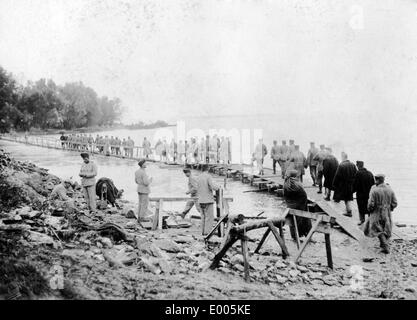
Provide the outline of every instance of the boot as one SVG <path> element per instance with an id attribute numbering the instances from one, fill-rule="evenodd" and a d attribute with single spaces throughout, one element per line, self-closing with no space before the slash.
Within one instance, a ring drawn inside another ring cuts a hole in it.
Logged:
<path id="1" fill-rule="evenodd" d="M 390 254 L 388 242 L 385 235 L 383 234 L 382 234 L 378 236 L 378 237 L 380 241 L 381 252 L 386 254 Z"/>
<path id="2" fill-rule="evenodd" d="M 319 186 L 319 190 L 317 192 L 318 194 L 322 194 L 322 187 Z"/>
<path id="3" fill-rule="evenodd" d="M 347 212 L 342 215 L 349 217 L 352 217 L 352 212 L 351 211 L 347 211 Z"/>

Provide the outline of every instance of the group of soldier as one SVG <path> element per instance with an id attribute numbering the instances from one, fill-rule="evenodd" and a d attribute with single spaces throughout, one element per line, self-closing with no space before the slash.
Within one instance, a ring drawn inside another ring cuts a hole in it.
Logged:
<path id="1" fill-rule="evenodd" d="M 95 153 L 99 153 L 109 155 L 116 155 L 128 157 L 133 157 L 133 150 L 135 145 L 133 140 L 129 137 L 126 139 L 121 140 L 119 137 L 107 136 L 103 136 L 97 135 L 95 139 L 91 134 L 87 136 L 87 134 L 71 134 L 66 137 L 63 133 L 60 138 L 61 142 L 62 149 L 69 149 L 79 151 L 85 151 Z"/>
<path id="2" fill-rule="evenodd" d="M 231 160 L 231 140 L 227 137 L 218 137 L 216 134 L 211 137 L 208 135 L 199 140 L 194 136 L 188 140 L 180 141 L 173 139 L 168 143 L 166 139 L 159 139 L 153 149 L 149 140 L 145 137 L 142 142 L 141 149 L 136 155 L 147 159 L 154 153 L 153 159 L 166 162 L 181 163 L 179 164 L 190 163 L 217 163 L 228 164 Z M 94 139 L 92 135 L 82 134 L 71 134 L 67 136 L 63 134 L 60 137 L 62 149 L 67 149 L 97 153 L 108 155 L 115 155 L 129 157 L 134 157 L 135 142 L 129 137 L 122 140 L 118 137 L 97 135 Z"/>
<path id="3" fill-rule="evenodd" d="M 181 140 L 177 143 L 173 138 L 168 145 L 166 139 L 159 139 L 155 145 L 155 152 L 161 161 L 166 161 L 183 164 L 184 163 L 216 163 L 229 164 L 231 160 L 231 140 L 227 137 L 218 137 L 216 134 L 211 137 L 209 135 L 200 139 L 200 142 L 196 137 L 183 141 Z"/>
<path id="4" fill-rule="evenodd" d="M 374 175 L 364 167 L 364 161 L 356 161 L 356 165 L 351 162 L 345 152 L 341 152 L 341 163 L 332 153 L 332 149 L 321 144 L 318 149 L 312 141 L 306 157 L 300 150 L 299 146 L 294 144 L 294 140 L 289 140 L 289 146 L 284 139 L 280 147 L 275 140 L 271 149 L 271 156 L 273 163 L 273 171 L 276 175 L 276 163 L 280 166 L 282 178 L 285 179 L 284 188 L 284 199 L 286 192 L 288 198 L 296 204 L 295 208 L 300 209 L 305 205 L 307 200 L 302 182 L 305 169 L 308 168 L 314 185 L 319 187 L 317 193 L 321 194 L 324 186 L 325 191 L 324 199 L 330 202 L 333 190 L 333 201 L 338 202 L 344 201 L 346 209 L 345 216 L 352 217 L 352 208 L 353 194 L 356 193 L 356 199 L 360 220 L 358 225 L 363 227 L 364 233 L 369 236 L 377 236 L 380 241 L 380 245 L 384 254 L 389 252 L 388 240 L 392 231 L 392 222 L 391 213 L 397 206 L 397 200 L 395 194 L 389 185 L 385 183 L 385 176 L 381 174 Z M 263 175 L 263 161 L 268 152 L 261 138 L 255 149 L 254 159 L 258 163 L 259 174 Z M 288 197 L 289 192 L 295 194 Z M 297 229 L 303 229 L 302 224 Z"/>

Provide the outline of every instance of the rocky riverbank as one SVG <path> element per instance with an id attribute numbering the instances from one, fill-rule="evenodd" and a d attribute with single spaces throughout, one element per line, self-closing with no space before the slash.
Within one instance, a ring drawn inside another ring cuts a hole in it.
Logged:
<path id="1" fill-rule="evenodd" d="M 152 231 L 139 226 L 133 213 L 133 204 L 121 201 L 120 208 L 107 208 L 92 216 L 87 214 L 80 186 L 75 182 L 68 192 L 75 206 L 70 207 L 59 201 L 51 201 L 48 197 L 54 185 L 60 182 L 59 178 L 32 164 L 16 161 L 1 149 L 0 154 L 0 261 L 0 299 L 238 299 L 331 299 L 346 298 L 350 299 L 373 298 L 416 298 L 417 281 L 416 240 L 396 238 L 392 243 L 392 254 L 388 256 L 378 254 L 375 241 L 370 240 L 371 247 L 366 250 L 346 235 L 336 230 L 331 234 L 335 266 L 333 271 L 326 266 L 323 236 L 315 235 L 304 254 L 299 265 L 295 265 L 290 259 L 284 260 L 277 245 L 272 239 L 268 241 L 260 255 L 252 253 L 263 231 L 251 232 L 249 245 L 251 272 L 251 282 L 243 281 L 243 261 L 239 245 L 234 246 L 215 270 L 208 269 L 211 260 L 219 248 L 221 239 L 214 237 L 206 244 L 200 236 L 199 220 L 191 219 L 182 224 L 187 228 L 170 228 L 159 231 Z M 287 245 L 291 255 L 295 254 L 296 248 L 285 229 Z M 172 214 L 168 224 L 175 227 L 175 218 Z M 409 229 L 409 234 L 415 234 L 415 229 Z"/>

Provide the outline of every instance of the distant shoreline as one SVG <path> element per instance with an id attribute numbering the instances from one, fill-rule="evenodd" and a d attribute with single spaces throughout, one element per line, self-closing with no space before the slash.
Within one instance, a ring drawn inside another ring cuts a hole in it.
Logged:
<path id="1" fill-rule="evenodd" d="M 45 130 L 37 129 L 30 129 L 27 133 L 31 135 L 44 135 L 57 134 L 66 133 L 64 134 L 73 133 L 85 133 L 98 132 L 111 131 L 123 129 L 132 130 L 140 130 L 155 129 L 169 127 L 175 127 L 177 124 L 169 124 L 158 126 L 153 126 L 153 124 L 141 126 L 129 125 L 119 125 L 108 127 L 90 127 L 70 129 L 43 129 Z M 15 134 L 25 134 L 25 131 L 16 131 Z"/>

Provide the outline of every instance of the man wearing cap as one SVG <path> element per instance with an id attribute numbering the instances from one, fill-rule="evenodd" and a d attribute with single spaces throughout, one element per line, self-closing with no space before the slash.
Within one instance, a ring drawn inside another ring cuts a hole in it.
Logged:
<path id="1" fill-rule="evenodd" d="M 71 181 L 67 180 L 63 180 L 62 182 L 53 187 L 51 194 L 49 196 L 50 199 L 55 200 L 65 201 L 69 200 L 69 197 L 67 195 L 67 190 L 71 185 Z"/>
<path id="2" fill-rule="evenodd" d="M 97 167 L 94 162 L 90 161 L 88 153 L 80 153 L 84 163 L 82 164 L 81 169 L 79 175 L 81 178 L 81 183 L 83 190 L 84 196 L 87 203 L 87 207 L 89 208 L 90 212 L 94 213 L 96 210 L 96 203 L 95 182 L 96 184 L 95 178 L 97 174 Z"/>
<path id="3" fill-rule="evenodd" d="M 374 176 L 376 184 L 371 187 L 368 203 L 369 218 L 364 225 L 364 232 L 366 236 L 373 237 L 378 237 L 380 241 L 380 245 L 382 252 L 388 254 L 389 252 L 389 239 L 392 233 L 392 220 L 391 213 L 398 205 L 395 194 L 389 185 L 385 183 L 385 176 L 382 174 L 378 174 Z"/>
<path id="4" fill-rule="evenodd" d="M 332 150 L 329 146 L 326 149 L 326 156 L 323 161 L 323 167 L 324 185 L 323 183 L 325 190 L 325 199 L 326 201 L 330 201 L 331 195 L 331 191 L 334 190 L 333 183 L 334 177 L 338 167 L 339 163 L 335 156 L 332 154 Z"/>
<path id="5" fill-rule="evenodd" d="M 75 208 L 74 200 L 67 196 L 67 190 L 71 187 L 72 183 L 70 180 L 66 179 L 60 183 L 53 187 L 52 191 L 49 196 L 49 199 L 58 201 L 54 203 L 60 207 L 65 207 L 66 211 L 72 213 Z"/>
<path id="6" fill-rule="evenodd" d="M 359 212 L 359 216 L 360 220 L 359 225 L 363 224 L 365 222 L 365 218 L 369 213 L 367 209 L 368 200 L 369 198 L 369 194 L 371 187 L 375 184 L 375 180 L 373 174 L 364 167 L 364 161 L 356 161 L 356 164 L 358 171 L 355 177 L 355 180 L 353 186 L 353 192 L 356 192 L 356 199 Z"/>
<path id="7" fill-rule="evenodd" d="M 271 158 L 273 162 L 273 173 L 275 176 L 276 172 L 276 165 L 279 160 L 280 156 L 280 148 L 277 144 L 277 142 L 275 139 L 273 142 L 273 145 L 271 149 Z"/>
<path id="8" fill-rule="evenodd" d="M 305 173 L 305 168 L 307 164 L 305 155 L 299 150 L 299 145 L 295 145 L 295 150 L 290 154 L 289 161 L 289 165 L 287 169 L 287 171 L 296 170 L 297 172 L 297 177 L 299 178 L 300 182 L 303 182 L 303 176 Z"/>
<path id="9" fill-rule="evenodd" d="M 323 173 L 323 162 L 327 155 L 327 151 L 325 149 L 325 145 L 321 144 L 320 146 L 320 150 L 317 153 L 313 158 L 314 161 L 317 161 L 317 167 L 316 184 L 318 184 L 319 188 L 318 192 L 316 192 L 320 194 L 322 193 L 323 181 L 324 174 Z"/>
<path id="10" fill-rule="evenodd" d="M 345 152 L 341 152 L 341 158 L 342 160 L 337 169 L 333 182 L 334 190 L 335 190 L 334 199 L 337 203 L 338 201 L 343 200 L 345 204 L 346 208 L 346 213 L 344 213 L 345 216 L 352 217 L 352 212 L 351 203 L 353 200 L 353 185 L 357 171 L 356 167 L 353 163 L 348 160 L 348 156 Z"/>
<path id="11" fill-rule="evenodd" d="M 192 208 L 195 204 L 197 211 L 201 213 L 201 211 L 200 207 L 198 203 L 197 194 L 198 183 L 197 178 L 195 178 L 192 174 L 190 169 L 184 169 L 183 171 L 186 176 L 188 179 L 188 191 L 185 193 L 190 195 L 190 196 L 195 199 L 189 199 L 191 200 L 187 201 L 186 205 L 182 213 L 181 212 L 181 217 L 184 218 Z"/>
<path id="12" fill-rule="evenodd" d="M 316 186 L 317 182 L 317 169 L 318 161 L 314 159 L 317 154 L 318 154 L 318 150 L 315 146 L 315 144 L 314 142 L 310 142 L 310 148 L 307 155 L 307 165 L 309 166 L 310 172 L 311 177 L 313 182 L 313 186 Z"/>
<path id="13" fill-rule="evenodd" d="M 281 175 L 284 180 L 285 176 L 285 175 L 287 167 L 286 165 L 288 160 L 289 154 L 289 148 L 286 143 L 286 140 L 282 140 L 282 144 L 279 148 L 279 158 L 278 162 L 280 166 L 281 170 Z"/>
<path id="14" fill-rule="evenodd" d="M 221 189 L 218 185 L 214 183 L 211 176 L 207 173 L 208 167 L 205 163 L 202 167 L 202 173 L 198 176 L 197 181 L 197 193 L 198 203 L 201 209 L 202 221 L 202 235 L 205 236 L 210 232 L 213 226 L 214 218 L 214 200 L 213 191 Z"/>
<path id="15" fill-rule="evenodd" d="M 138 216 L 138 221 L 145 221 L 146 213 L 147 215 L 149 201 L 150 185 L 152 182 L 152 177 L 149 178 L 145 170 L 147 166 L 146 161 L 143 159 L 138 162 L 139 168 L 135 173 L 135 181 L 137 185 L 137 191 L 139 199 Z"/>

